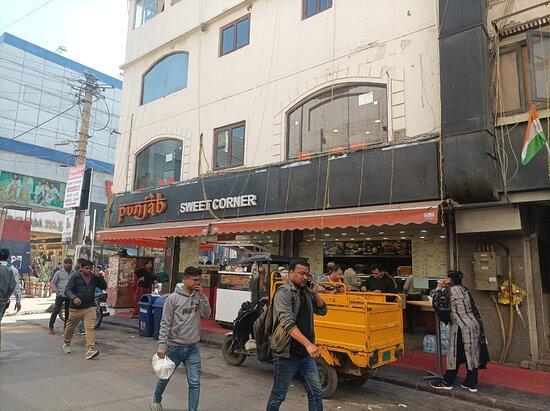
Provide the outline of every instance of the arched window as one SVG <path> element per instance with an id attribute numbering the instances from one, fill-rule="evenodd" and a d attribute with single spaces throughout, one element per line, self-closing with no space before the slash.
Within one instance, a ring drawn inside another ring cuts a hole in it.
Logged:
<path id="1" fill-rule="evenodd" d="M 387 98 L 385 85 L 358 85 L 354 84 L 336 87 L 322 92 L 307 99 L 287 115 L 288 158 L 300 157 L 300 153 L 315 153 L 326 152 L 338 147 L 345 148 L 361 147 L 373 143 L 387 140 Z"/>
<path id="2" fill-rule="evenodd" d="M 159 141 L 148 146 L 138 154 L 136 160 L 135 189 L 139 189 L 152 188 L 173 183 L 174 182 L 180 181 L 181 173 L 182 143 L 180 140 L 172 139 L 168 139 Z"/>
<path id="3" fill-rule="evenodd" d="M 143 79 L 141 104 L 145 104 L 175 92 L 187 88 L 188 64 L 189 57 L 187 53 L 179 52 L 166 56 L 160 60 L 144 74 Z"/>

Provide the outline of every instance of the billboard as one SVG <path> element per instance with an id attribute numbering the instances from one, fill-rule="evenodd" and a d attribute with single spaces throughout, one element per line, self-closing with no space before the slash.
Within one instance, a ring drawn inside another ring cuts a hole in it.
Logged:
<path id="1" fill-rule="evenodd" d="M 74 166 L 69 168 L 69 177 L 67 181 L 67 187 L 64 199 L 64 208 L 78 207 L 80 204 L 84 178 L 85 169 L 84 166 Z"/>
<path id="2" fill-rule="evenodd" d="M 66 184 L 42 178 L 28 176 L 16 173 L 4 171 L 0 171 L 0 202 L 31 207 L 39 207 L 55 209 L 63 209 L 63 200 L 65 196 L 65 190 Z"/>

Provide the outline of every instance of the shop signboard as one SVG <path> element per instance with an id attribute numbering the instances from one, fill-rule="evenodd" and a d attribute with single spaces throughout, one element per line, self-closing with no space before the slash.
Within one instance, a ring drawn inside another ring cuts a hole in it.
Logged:
<path id="1" fill-rule="evenodd" d="M 56 209 L 63 209 L 63 204 L 62 199 L 65 196 L 66 188 L 64 183 L 54 181 L 42 178 L 35 177 L 4 171 L 0 171 L 0 201 L 4 203 L 33 207 Z"/>
<path id="2" fill-rule="evenodd" d="M 62 243 L 70 243 L 72 239 L 74 227 L 74 223 L 76 214 L 76 210 L 66 210 L 63 222 L 62 239 Z"/>
<path id="3" fill-rule="evenodd" d="M 167 222 L 231 218 L 339 208 L 434 200 L 439 199 L 438 157 L 437 142 L 427 142 L 395 151 L 378 149 L 348 153 L 338 156 L 325 156 L 287 164 L 275 164 L 261 168 L 214 175 L 144 191 L 142 190 L 115 195 L 110 220 L 110 228 Z M 426 215 L 426 223 L 435 223 L 436 215 Z M 163 207 L 158 201 L 162 197 Z"/>
<path id="4" fill-rule="evenodd" d="M 85 166 L 74 166 L 69 168 L 69 176 L 67 182 L 63 208 L 68 208 L 77 207 L 80 205 L 82 190 L 84 180 Z"/>

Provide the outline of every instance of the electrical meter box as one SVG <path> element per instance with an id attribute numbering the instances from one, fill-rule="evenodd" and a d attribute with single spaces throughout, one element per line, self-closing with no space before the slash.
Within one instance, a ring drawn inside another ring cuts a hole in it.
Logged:
<path id="1" fill-rule="evenodd" d="M 488 251 L 484 252 L 474 252 L 474 286 L 476 290 L 498 291 L 499 285 L 497 280 L 498 276 L 502 276 L 505 265 L 502 258 L 494 251 Z"/>

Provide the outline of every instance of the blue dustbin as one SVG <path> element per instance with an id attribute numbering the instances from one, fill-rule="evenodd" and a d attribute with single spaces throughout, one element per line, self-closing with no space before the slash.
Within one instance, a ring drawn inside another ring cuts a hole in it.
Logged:
<path id="1" fill-rule="evenodd" d="M 153 334 L 154 338 L 159 336 L 160 324 L 162 317 L 164 303 L 164 299 L 162 297 L 158 297 L 153 304 L 153 309 L 154 325 Z"/>
<path id="2" fill-rule="evenodd" d="M 141 336 L 150 337 L 153 335 L 154 320 L 153 313 L 153 304 L 158 297 L 155 295 L 147 294 L 142 296 L 138 303 L 139 307 L 139 333 Z"/>

